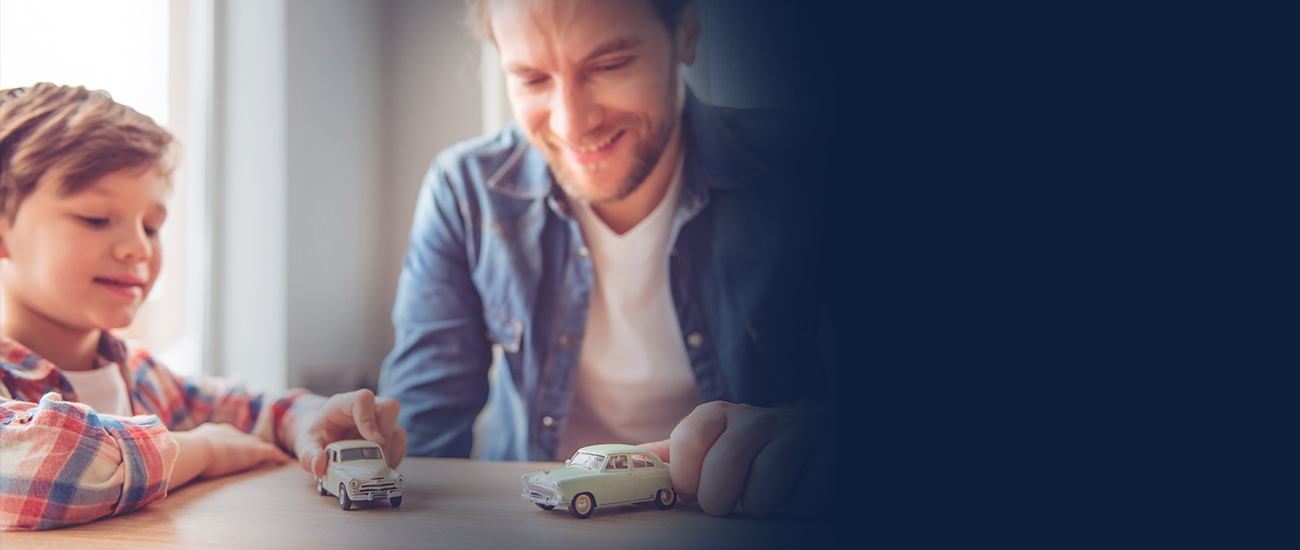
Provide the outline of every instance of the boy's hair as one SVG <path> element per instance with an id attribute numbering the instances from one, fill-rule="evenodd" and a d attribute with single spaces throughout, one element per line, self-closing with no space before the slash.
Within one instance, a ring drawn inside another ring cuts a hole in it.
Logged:
<path id="1" fill-rule="evenodd" d="M 122 169 L 156 166 L 169 182 L 173 166 L 172 152 L 175 141 L 172 135 L 147 116 L 114 101 L 107 92 L 38 82 L 33 86 L 0 90 L 0 213 L 11 220 L 21 203 L 43 178 L 51 177 L 60 184 L 60 194 L 67 195 L 77 192 L 100 177 Z"/>

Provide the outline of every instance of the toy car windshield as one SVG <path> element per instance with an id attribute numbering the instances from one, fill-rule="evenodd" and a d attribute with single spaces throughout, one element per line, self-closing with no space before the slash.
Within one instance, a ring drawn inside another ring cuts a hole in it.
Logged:
<path id="1" fill-rule="evenodd" d="M 570 465 L 575 466 L 580 466 L 590 470 L 599 469 L 605 457 L 593 454 L 579 452 L 570 460 Z"/>
<path id="2" fill-rule="evenodd" d="M 344 462 L 356 460 L 379 459 L 383 458 L 381 451 L 378 447 L 357 447 L 359 448 L 342 449 L 340 452 L 340 460 Z"/>

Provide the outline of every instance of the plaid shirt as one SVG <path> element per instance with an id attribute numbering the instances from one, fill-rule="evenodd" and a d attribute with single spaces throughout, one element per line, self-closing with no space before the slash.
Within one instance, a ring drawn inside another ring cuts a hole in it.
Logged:
<path id="1" fill-rule="evenodd" d="M 217 377 L 181 377 L 170 372 L 135 343 L 122 341 L 105 331 L 99 345 L 99 355 L 117 364 L 125 381 L 134 417 L 101 415 L 79 402 L 69 382 L 53 365 L 10 338 L 0 337 L 0 526 L 0 530 L 46 530 L 84 523 L 98 518 L 129 512 L 165 497 L 178 448 L 169 431 L 186 431 L 206 422 L 227 423 L 285 448 L 282 434 L 298 411 L 290 411 L 302 390 L 295 390 L 270 405 L 269 414 L 263 414 L 263 397 L 248 394 L 239 386 Z"/>

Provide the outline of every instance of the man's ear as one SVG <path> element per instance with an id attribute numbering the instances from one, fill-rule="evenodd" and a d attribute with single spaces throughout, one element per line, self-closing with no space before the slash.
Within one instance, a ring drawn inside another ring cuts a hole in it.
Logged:
<path id="1" fill-rule="evenodd" d="M 689 65 L 693 63 L 696 57 L 696 49 L 701 31 L 701 27 L 698 16 L 698 4 L 692 1 L 683 10 L 678 22 L 676 33 L 677 47 L 679 62 Z"/>

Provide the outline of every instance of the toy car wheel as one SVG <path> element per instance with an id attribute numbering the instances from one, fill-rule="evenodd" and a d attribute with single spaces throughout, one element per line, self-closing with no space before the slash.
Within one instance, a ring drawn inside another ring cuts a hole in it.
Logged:
<path id="1" fill-rule="evenodd" d="M 323 480 L 318 478 L 317 481 L 317 488 L 320 495 L 325 496 L 329 494 L 325 488 L 323 484 Z"/>
<path id="2" fill-rule="evenodd" d="M 339 501 L 341 509 L 345 510 L 349 510 L 351 508 L 352 502 L 347 493 L 345 486 L 341 483 L 339 486 Z"/>
<path id="3" fill-rule="evenodd" d="M 675 504 L 677 500 L 677 495 L 674 489 L 668 488 L 658 490 L 654 503 L 661 510 L 671 509 Z"/>
<path id="4" fill-rule="evenodd" d="M 402 501 L 402 497 L 398 496 L 399 497 L 393 497 L 389 498 L 390 505 L 395 508 L 400 506 Z"/>
<path id="5" fill-rule="evenodd" d="M 556 507 L 552 505 L 547 505 L 535 502 L 535 505 L 540 509 L 549 511 L 554 509 Z"/>
<path id="6" fill-rule="evenodd" d="M 580 493 L 573 498 L 569 507 L 569 510 L 572 516 L 579 519 L 585 519 L 591 516 L 596 506 L 596 502 L 590 493 Z"/>

